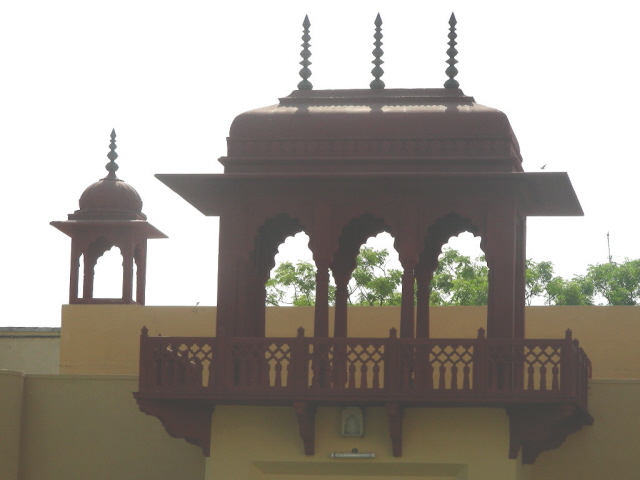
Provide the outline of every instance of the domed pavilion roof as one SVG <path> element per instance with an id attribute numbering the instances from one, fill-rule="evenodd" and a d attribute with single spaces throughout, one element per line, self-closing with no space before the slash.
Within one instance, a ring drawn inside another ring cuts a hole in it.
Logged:
<path id="1" fill-rule="evenodd" d="M 108 172 L 107 176 L 86 188 L 79 200 L 79 209 L 68 216 L 70 220 L 146 220 L 146 216 L 142 212 L 143 203 L 141 197 L 133 187 L 117 177 L 116 172 L 119 168 L 115 161 L 118 155 L 115 151 L 116 147 L 115 141 L 116 135 L 112 130 L 109 157 L 110 162 L 105 167 Z"/>

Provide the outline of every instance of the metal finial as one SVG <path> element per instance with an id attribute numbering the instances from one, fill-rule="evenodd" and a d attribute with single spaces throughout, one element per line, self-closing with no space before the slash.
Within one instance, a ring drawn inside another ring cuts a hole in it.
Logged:
<path id="1" fill-rule="evenodd" d="M 449 58 L 446 62 L 450 66 L 446 69 L 446 73 L 449 78 L 444 84 L 444 87 L 450 89 L 455 89 L 459 88 L 459 82 L 454 77 L 459 73 L 455 65 L 458 61 L 454 58 L 458 53 L 455 47 L 457 44 L 456 40 L 457 36 L 455 27 L 457 23 L 454 13 L 452 13 L 449 20 L 450 30 L 448 35 L 449 41 L 448 43 L 449 47 L 447 51 Z"/>
<path id="2" fill-rule="evenodd" d="M 107 178 L 117 178 L 115 173 L 119 167 L 115 162 L 119 155 L 115 151 L 117 147 L 115 142 L 116 136 L 115 129 L 112 129 L 111 136 L 110 134 L 111 139 L 109 147 L 111 151 L 107 155 L 110 161 L 105 167 L 109 173 Z"/>
<path id="3" fill-rule="evenodd" d="M 312 73 L 308 67 L 312 62 L 308 61 L 311 54 L 310 49 L 309 51 L 310 44 L 309 42 L 311 38 L 309 32 L 310 22 L 306 14 L 303 23 L 304 28 L 302 37 L 303 43 L 302 45 L 303 49 L 300 54 L 303 60 L 299 63 L 303 66 L 299 73 L 302 79 L 298 84 L 298 90 L 313 90 L 313 85 L 308 80 Z"/>
<path id="4" fill-rule="evenodd" d="M 374 44 L 375 48 L 373 51 L 374 59 L 372 63 L 376 66 L 372 69 L 372 73 L 375 79 L 370 83 L 370 89 L 384 89 L 385 83 L 379 78 L 384 74 L 384 70 L 379 66 L 385 62 L 381 58 L 384 52 L 381 48 L 383 35 L 381 32 L 382 21 L 379 12 L 374 23 L 376 27 L 374 36 L 375 40 Z"/>

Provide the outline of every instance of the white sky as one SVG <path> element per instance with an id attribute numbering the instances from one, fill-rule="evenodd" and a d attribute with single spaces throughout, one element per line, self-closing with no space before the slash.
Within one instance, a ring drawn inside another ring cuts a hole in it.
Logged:
<path id="1" fill-rule="evenodd" d="M 369 88 L 375 15 L 380 12 L 383 20 L 384 80 L 389 88 L 441 87 L 445 79 L 448 19 L 452 9 L 458 18 L 459 81 L 464 92 L 479 102 L 506 112 L 519 140 L 527 171 L 568 171 L 587 216 L 580 218 L 532 218 L 528 225 L 528 257 L 555 262 L 557 273 L 567 277 L 583 272 L 588 264 L 607 260 L 606 232 L 610 231 L 613 260 L 640 257 L 636 211 L 638 203 L 638 115 L 640 98 L 633 88 L 640 83 L 637 56 L 640 34 L 636 24 L 640 7 L 629 1 L 586 2 L 446 1 L 435 2 L 360 0 L 214 2 L 210 1 L 5 1 L 0 4 L 0 126 L 5 184 L 1 190 L 3 251 L 0 326 L 58 326 L 60 305 L 68 301 L 70 239 L 49 225 L 51 220 L 65 220 L 86 186 L 103 177 L 111 127 L 118 131 L 119 176 L 139 190 L 150 222 L 171 238 L 149 241 L 147 299 L 148 305 L 213 305 L 216 295 L 217 219 L 205 218 L 153 177 L 157 173 L 221 173 L 217 158 L 225 154 L 229 124 L 238 113 L 274 103 L 297 87 L 302 19 L 309 13 L 312 39 L 312 81 L 315 88 Z"/>

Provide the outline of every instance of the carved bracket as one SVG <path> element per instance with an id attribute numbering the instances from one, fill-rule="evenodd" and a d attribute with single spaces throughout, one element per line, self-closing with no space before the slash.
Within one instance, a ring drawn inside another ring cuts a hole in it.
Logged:
<path id="1" fill-rule="evenodd" d="M 314 455 L 315 451 L 315 416 L 317 409 L 315 405 L 311 405 L 306 402 L 294 402 L 294 407 L 298 422 L 300 435 L 302 439 L 304 446 L 305 455 Z"/>
<path id="2" fill-rule="evenodd" d="M 522 464 L 533 464 L 540 453 L 546 450 L 558 448 L 570 434 L 574 433 L 581 429 L 583 425 L 593 423 L 592 419 L 577 411 L 575 405 L 569 404 L 560 404 L 562 405 L 510 407 L 506 409 L 510 419 L 510 445 L 509 458 L 516 459 L 521 448 L 522 450 Z"/>
<path id="3" fill-rule="evenodd" d="M 168 434 L 175 438 L 183 438 L 189 443 L 199 446 L 206 457 L 210 456 L 211 422 L 213 413 L 215 409 L 215 405 L 204 402 L 200 403 L 191 401 L 187 402 L 176 400 L 162 400 L 138 398 L 137 402 L 140 410 L 145 413 L 156 417 L 160 420 Z"/>
<path id="4" fill-rule="evenodd" d="M 387 414 L 389 422 L 390 435 L 392 444 L 392 453 L 394 457 L 402 457 L 402 431 L 403 425 L 404 407 L 397 403 L 388 403 L 386 406 Z"/>

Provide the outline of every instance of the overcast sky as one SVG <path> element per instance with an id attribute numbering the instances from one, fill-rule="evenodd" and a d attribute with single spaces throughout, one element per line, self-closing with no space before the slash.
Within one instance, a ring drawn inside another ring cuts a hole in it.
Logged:
<path id="1" fill-rule="evenodd" d="M 2 326 L 58 326 L 60 321 L 60 305 L 68 301 L 70 239 L 48 224 L 74 211 L 83 189 L 105 175 L 110 130 L 118 132 L 119 176 L 140 192 L 149 221 L 170 238 L 149 241 L 147 305 L 212 305 L 216 303 L 217 219 L 207 219 L 153 177 L 157 173 L 221 173 L 217 158 L 226 154 L 225 141 L 232 119 L 243 111 L 272 104 L 295 89 L 298 82 L 301 23 L 306 13 L 311 20 L 312 82 L 316 89 L 367 88 L 371 78 L 374 20 L 379 11 L 383 20 L 384 80 L 389 88 L 441 87 L 445 79 L 448 19 L 453 10 L 458 20 L 459 77 L 462 90 L 480 103 L 505 111 L 518 138 L 527 171 L 568 171 L 586 215 L 580 218 L 535 218 L 528 221 L 528 257 L 555 262 L 557 273 L 567 277 L 584 272 L 587 264 L 607 261 L 606 233 L 610 231 L 613 260 L 640 257 L 638 238 L 638 111 L 638 6 L 631 2 L 609 1 L 592 8 L 585 2 L 411 1 L 195 1 L 36 1 L 0 3 L 0 126 L 5 183 L 0 191 L 2 211 Z"/>

